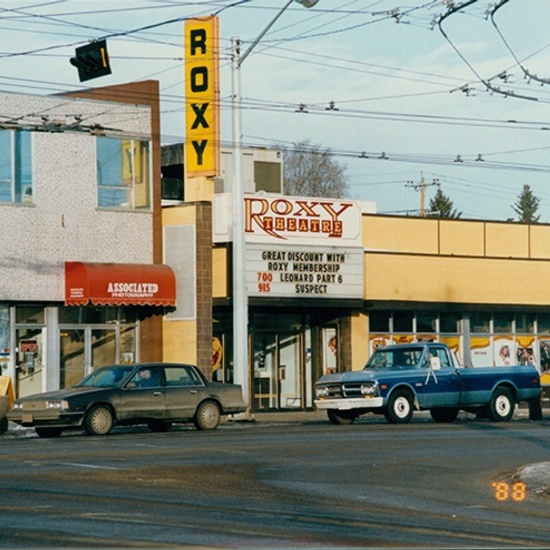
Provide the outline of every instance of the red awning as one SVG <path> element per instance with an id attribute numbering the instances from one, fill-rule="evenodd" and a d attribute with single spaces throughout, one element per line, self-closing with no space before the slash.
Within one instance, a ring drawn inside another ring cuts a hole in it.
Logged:
<path id="1" fill-rule="evenodd" d="M 86 305 L 90 303 L 96 305 L 137 305 L 176 306 L 175 276 L 171 268 L 165 265 L 99 263 L 65 262 L 65 305 Z"/>

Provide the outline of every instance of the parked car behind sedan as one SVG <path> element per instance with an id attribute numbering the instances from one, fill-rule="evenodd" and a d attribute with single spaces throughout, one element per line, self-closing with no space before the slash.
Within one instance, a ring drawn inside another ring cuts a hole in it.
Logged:
<path id="1" fill-rule="evenodd" d="M 8 419 L 22 426 L 34 427 L 39 437 L 57 437 L 66 429 L 83 429 L 90 435 L 107 435 L 115 425 L 146 424 L 152 432 L 165 432 L 175 423 L 192 422 L 198 430 L 213 430 L 219 425 L 221 416 L 246 411 L 246 405 L 243 399 L 242 388 L 238 385 L 208 381 L 197 367 L 185 364 L 153 363 L 106 366 L 98 369 L 71 388 L 23 397 L 16 400 Z"/>

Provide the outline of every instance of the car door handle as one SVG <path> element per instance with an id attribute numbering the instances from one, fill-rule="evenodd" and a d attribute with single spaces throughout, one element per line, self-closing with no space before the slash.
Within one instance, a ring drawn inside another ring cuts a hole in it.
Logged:
<path id="1" fill-rule="evenodd" d="M 163 393 L 159 391 L 157 391 L 153 392 L 153 395 L 156 396 L 162 396 L 163 394 Z"/>
<path id="2" fill-rule="evenodd" d="M 190 394 L 197 394 L 197 390 L 192 390 L 191 389 Z"/>

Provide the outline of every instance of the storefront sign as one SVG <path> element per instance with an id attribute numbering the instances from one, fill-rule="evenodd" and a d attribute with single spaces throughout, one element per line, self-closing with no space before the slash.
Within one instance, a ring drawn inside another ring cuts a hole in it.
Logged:
<path id="1" fill-rule="evenodd" d="M 362 219 L 360 206 L 357 202 L 349 200 L 273 195 L 248 195 L 244 196 L 245 221 L 243 229 L 246 243 L 278 243 L 285 242 L 298 245 L 362 247 L 361 228 Z M 231 240 L 231 221 L 228 212 L 230 208 L 230 194 L 223 194 L 214 196 L 214 242 L 225 242 Z"/>
<path id="2" fill-rule="evenodd" d="M 143 305 L 174 306 L 176 302 L 175 279 L 173 271 L 165 265 L 125 264 L 109 264 L 74 262 L 65 262 L 65 305 L 86 305 L 90 303 L 96 305 Z"/>
<path id="3" fill-rule="evenodd" d="M 343 248 L 323 247 L 307 248 L 289 245 L 274 244 L 269 245 L 253 244 L 247 245 L 247 288 L 249 296 L 317 298 L 363 298 L 363 250 L 358 248 Z"/>
<path id="4" fill-rule="evenodd" d="M 206 18 L 188 19 L 185 24 L 185 73 L 186 153 L 185 164 L 188 177 L 206 176 L 210 177 L 219 176 L 219 25 L 217 17 L 211 16 Z"/>
<path id="5" fill-rule="evenodd" d="M 358 205 L 352 201 L 346 201 L 330 199 L 323 199 L 280 197 L 244 196 L 246 240 L 252 242 L 268 242 L 273 239 L 286 240 L 328 240 L 354 242 L 360 237 L 360 225 L 361 215 Z"/>

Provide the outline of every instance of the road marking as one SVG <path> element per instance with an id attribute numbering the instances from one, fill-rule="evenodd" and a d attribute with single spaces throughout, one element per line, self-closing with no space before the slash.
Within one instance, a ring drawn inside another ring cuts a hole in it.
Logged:
<path id="1" fill-rule="evenodd" d="M 62 465 L 72 466 L 85 468 L 98 469 L 118 470 L 121 468 L 116 467 L 112 467 L 96 465 L 92 464 L 72 463 L 59 463 Z"/>

